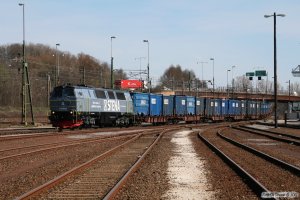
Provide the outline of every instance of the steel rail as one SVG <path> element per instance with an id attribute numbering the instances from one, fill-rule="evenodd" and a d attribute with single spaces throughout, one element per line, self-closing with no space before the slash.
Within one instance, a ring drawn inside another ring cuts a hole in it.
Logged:
<path id="1" fill-rule="evenodd" d="M 63 148 L 73 146 L 84 144 L 97 142 L 102 141 L 104 141 L 108 139 L 115 139 L 113 138 L 95 138 L 88 141 L 83 141 L 79 142 L 77 141 L 71 144 L 66 144 L 58 146 L 45 148 L 36 150 L 23 153 L 7 156 L 0 158 L 0 161 L 13 158 L 22 156 L 31 154 L 36 153 L 42 152 L 55 149 Z M 137 134 L 133 134 L 131 135 L 135 135 Z"/>
<path id="2" fill-rule="evenodd" d="M 300 136 L 297 136 L 284 133 L 280 133 L 268 130 L 263 130 L 252 127 L 244 126 L 240 126 L 240 127 L 248 129 L 260 131 L 273 134 L 277 135 L 281 136 L 280 135 L 288 137 L 295 139 L 300 140 Z"/>
<path id="3" fill-rule="evenodd" d="M 142 134 L 138 134 L 138 135 L 131 139 L 118 146 L 117 146 L 110 150 L 76 167 L 51 180 L 40 186 L 16 198 L 16 199 L 21 200 L 25 199 L 29 199 L 32 197 L 42 193 L 43 192 L 48 189 L 51 188 L 65 180 L 66 178 L 83 170 L 90 166 L 96 162 L 105 158 L 112 154 L 124 146 L 134 141 L 140 137 L 141 137 Z"/>
<path id="4" fill-rule="evenodd" d="M 124 175 L 116 185 L 107 193 L 103 199 L 104 200 L 109 200 L 114 198 L 121 189 L 122 187 L 133 173 L 139 168 L 146 156 L 157 143 L 161 138 L 164 132 L 165 132 L 169 131 L 167 130 L 159 134 L 155 141 L 151 144 L 151 145 L 143 154 L 135 163 Z"/>
<path id="5" fill-rule="evenodd" d="M 252 190 L 260 199 L 263 192 L 270 192 L 267 188 L 252 176 L 244 169 L 239 165 L 235 162 L 228 156 L 215 146 L 206 139 L 199 133 L 198 132 L 198 137 L 214 152 L 227 164 L 240 176 L 243 180 Z"/>
<path id="6" fill-rule="evenodd" d="M 230 143 L 247 151 L 268 161 L 278 166 L 291 172 L 299 177 L 300 175 L 300 168 L 298 167 L 281 160 L 267 154 L 246 145 L 240 143 L 221 134 L 221 130 L 219 130 L 217 134 L 220 137 Z"/>
<path id="7" fill-rule="evenodd" d="M 72 141 L 57 142 L 49 143 L 40 144 L 27 146 L 14 148 L 9 148 L 1 150 L 0 149 L 0 153 L 7 152 L 7 151 L 11 151 L 22 150 L 30 148 L 36 148 L 46 146 L 48 146 L 53 145 L 51 146 L 57 145 L 61 145 L 72 144 L 80 142 L 84 142 L 93 141 L 99 139 L 105 139 L 122 136 L 126 136 L 135 135 L 135 133 L 131 133 L 133 134 L 123 135 L 121 134 L 100 136 L 90 137 L 92 138 L 79 139 Z M 1 157 L 0 159 L 1 161 Z"/>
<path id="8" fill-rule="evenodd" d="M 18 132 L 18 133 L 14 135 L 23 135 L 28 134 L 28 132 L 42 133 L 46 133 L 51 131 L 55 132 L 59 132 L 58 131 L 55 127 L 47 127 L 45 128 L 1 128 L 0 131 L 0 135 L 1 137 L 9 135 L 14 132 Z"/>
<path id="9" fill-rule="evenodd" d="M 275 140 L 291 144 L 298 146 L 300 146 L 300 142 L 297 141 L 284 138 L 272 136 L 272 135 L 265 134 L 258 131 L 251 130 L 244 128 L 240 127 L 232 126 L 232 128 L 243 131 L 259 135 L 270 138 L 274 140 Z"/>

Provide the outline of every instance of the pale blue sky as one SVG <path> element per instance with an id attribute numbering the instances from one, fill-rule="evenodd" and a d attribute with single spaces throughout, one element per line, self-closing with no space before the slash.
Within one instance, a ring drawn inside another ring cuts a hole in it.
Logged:
<path id="1" fill-rule="evenodd" d="M 26 42 L 47 44 L 55 48 L 55 43 L 61 43 L 60 50 L 76 54 L 82 52 L 90 55 L 102 61 L 110 63 L 110 36 L 117 36 L 113 41 L 113 54 L 116 68 L 131 69 L 139 69 L 139 62 L 134 58 L 147 56 L 147 44 L 142 42 L 145 38 L 150 42 L 150 76 L 157 80 L 171 64 L 179 64 L 185 69 L 191 69 L 201 78 L 201 66 L 197 61 L 207 61 L 204 65 L 204 79 L 212 79 L 212 62 L 208 59 L 215 58 L 215 78 L 216 86 L 226 86 L 226 71 L 234 65 L 234 77 L 256 69 L 266 69 L 270 74 L 269 81 L 273 75 L 273 18 L 264 18 L 263 16 L 274 12 L 287 14 L 285 18 L 277 17 L 278 79 L 281 84 L 286 87 L 285 81 L 300 82 L 300 78 L 293 77 L 290 71 L 300 63 L 299 55 L 300 51 L 300 34 L 299 17 L 300 4 L 299 0 L 205 0 L 75 0 L 71 1 L 63 0 L 0 0 L 1 4 L 0 11 L 0 44 L 22 43 L 22 9 L 17 3 L 25 3 L 26 27 Z M 147 60 L 142 61 L 142 68 L 146 69 Z"/>

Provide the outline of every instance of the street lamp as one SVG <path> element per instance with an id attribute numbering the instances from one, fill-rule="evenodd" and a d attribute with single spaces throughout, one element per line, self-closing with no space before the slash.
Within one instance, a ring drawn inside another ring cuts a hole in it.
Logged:
<path id="1" fill-rule="evenodd" d="M 149 66 L 149 41 L 147 40 L 143 40 L 143 42 L 146 42 L 148 46 L 148 57 L 147 72 L 147 77 L 148 91 L 150 93 L 151 84 L 150 81 Z"/>
<path id="2" fill-rule="evenodd" d="M 232 84 L 231 82 L 232 88 L 232 97 L 233 99 L 234 89 L 234 82 L 233 69 L 237 66 L 233 66 L 231 67 L 232 77 Z"/>
<path id="3" fill-rule="evenodd" d="M 110 76 L 111 82 L 111 89 L 115 88 L 114 87 L 114 85 L 113 80 L 114 82 L 113 77 L 113 63 L 112 48 L 112 40 L 116 38 L 115 36 L 111 36 L 110 39 L 111 37 L 111 78 Z"/>
<path id="4" fill-rule="evenodd" d="M 229 69 L 227 71 L 227 98 L 229 98 L 229 94 L 228 83 L 228 72 L 232 71 Z"/>
<path id="5" fill-rule="evenodd" d="M 288 90 L 289 100 L 288 104 L 289 114 L 291 110 L 290 107 L 290 98 L 291 94 L 290 89 L 290 80 L 289 80 L 285 83 L 288 83 Z"/>
<path id="6" fill-rule="evenodd" d="M 215 88 L 214 75 L 214 58 L 211 58 L 209 59 L 213 61 L 213 83 L 212 81 L 213 87 L 213 97 L 214 99 Z"/>
<path id="7" fill-rule="evenodd" d="M 60 46 L 60 45 L 58 42 L 56 45 L 56 63 L 55 78 L 55 86 L 57 86 L 59 82 L 59 61 L 58 50 L 58 46 Z"/>
<path id="8" fill-rule="evenodd" d="M 277 128 L 278 128 L 277 115 L 277 57 L 276 36 L 276 16 L 285 17 L 285 15 L 283 14 L 276 14 L 276 12 L 275 11 L 273 15 L 264 15 L 265 18 L 274 17 L 274 98 L 275 106 L 274 104 L 275 113 L 274 111 L 275 117 L 274 115 L 275 120 L 274 127 Z"/>

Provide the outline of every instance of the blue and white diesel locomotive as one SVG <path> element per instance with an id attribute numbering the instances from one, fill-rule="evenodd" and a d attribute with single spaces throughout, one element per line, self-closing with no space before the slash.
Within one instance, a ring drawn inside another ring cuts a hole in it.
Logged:
<path id="1" fill-rule="evenodd" d="M 180 121 L 184 121 L 188 123 L 196 123 L 202 121 L 226 121 L 263 118 L 269 115 L 272 110 L 272 104 L 267 102 L 248 100 L 222 99 L 217 99 L 180 95 L 174 95 L 166 96 L 161 94 L 143 93 L 131 93 L 127 91 L 88 87 L 84 85 L 62 85 L 54 88 L 50 98 L 50 108 L 51 112 L 49 119 L 54 127 L 65 128 L 87 127 L 96 126 L 100 127 L 105 126 L 129 126 L 143 122 L 157 124 L 172 123 L 176 123 Z"/>
<path id="2" fill-rule="evenodd" d="M 133 115 L 133 104 L 129 92 L 99 88 L 94 88 L 81 85 L 74 86 L 68 85 L 55 87 L 50 98 L 50 106 L 51 114 L 49 118 L 54 127 L 64 128 L 87 127 L 95 125 L 99 126 L 99 127 L 118 123 L 127 126 L 133 122 L 128 121 L 132 118 L 127 116 Z"/>

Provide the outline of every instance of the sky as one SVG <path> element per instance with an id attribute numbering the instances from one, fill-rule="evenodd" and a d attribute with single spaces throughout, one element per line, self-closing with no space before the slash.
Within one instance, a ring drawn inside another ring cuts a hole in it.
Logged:
<path id="1" fill-rule="evenodd" d="M 115 69 L 132 70 L 139 70 L 141 65 L 141 69 L 146 70 L 147 63 L 148 47 L 144 40 L 149 40 L 149 53 L 150 75 L 154 83 L 170 65 L 180 65 L 184 69 L 193 70 L 199 79 L 211 80 L 213 76 L 213 62 L 209 59 L 214 57 L 214 74 L 216 87 L 227 86 L 227 69 L 234 69 L 228 75 L 229 80 L 233 77 L 240 76 L 256 70 L 266 70 L 271 81 L 274 71 L 274 48 L 273 44 L 274 24 L 273 18 L 263 18 L 266 14 L 270 15 L 274 13 L 287 15 L 283 17 L 277 17 L 277 55 L 278 81 L 282 86 L 287 87 L 287 81 L 291 79 L 291 83 L 300 82 L 300 77 L 293 77 L 291 72 L 300 62 L 299 56 L 300 50 L 300 14 L 300 0 L 125 0 L 15 0 L 0 0 L 0 22 L 1 26 L 0 37 L 0 45 L 15 43 L 22 43 L 22 8 L 17 3 L 25 3 L 25 37 L 26 43 L 41 43 L 55 48 L 55 43 L 60 43 L 59 50 L 69 52 L 73 54 L 83 53 L 88 54 L 103 62 L 110 63 L 111 45 Z M 111 35 L 116 37 L 111 44 Z M 143 56 L 141 60 L 135 59 Z"/>

